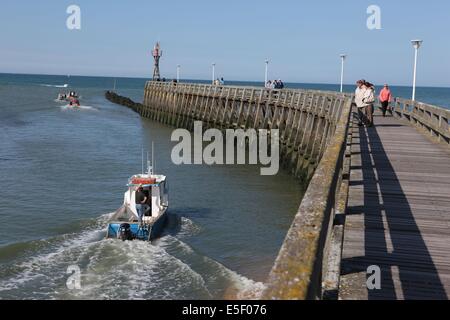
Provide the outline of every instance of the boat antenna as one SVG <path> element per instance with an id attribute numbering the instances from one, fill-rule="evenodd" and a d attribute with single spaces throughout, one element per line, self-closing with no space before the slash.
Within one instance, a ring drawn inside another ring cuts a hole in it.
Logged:
<path id="1" fill-rule="evenodd" d="M 153 173 L 153 169 L 152 165 L 149 160 L 149 152 L 147 152 L 147 173 L 148 175 L 152 175 Z"/>
<path id="2" fill-rule="evenodd" d="M 141 161 L 142 159 L 142 174 L 144 174 L 144 149 L 143 146 L 141 150 L 142 152 L 141 156 L 142 155 Z"/>
<path id="3" fill-rule="evenodd" d="M 155 172 L 156 172 L 155 169 L 154 154 L 154 142 L 152 142 L 152 173 Z"/>

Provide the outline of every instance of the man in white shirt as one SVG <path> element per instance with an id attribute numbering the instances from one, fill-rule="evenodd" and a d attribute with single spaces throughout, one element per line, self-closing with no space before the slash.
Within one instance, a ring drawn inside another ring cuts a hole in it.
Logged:
<path id="1" fill-rule="evenodd" d="M 358 120 L 358 125 L 362 127 L 364 120 L 365 122 L 365 117 L 363 111 L 365 107 L 363 100 L 365 95 L 365 90 L 363 87 L 364 82 L 365 84 L 365 80 L 358 80 L 356 84 L 357 86 L 355 93 L 355 103 L 357 107 L 358 113 L 357 112 Z"/>

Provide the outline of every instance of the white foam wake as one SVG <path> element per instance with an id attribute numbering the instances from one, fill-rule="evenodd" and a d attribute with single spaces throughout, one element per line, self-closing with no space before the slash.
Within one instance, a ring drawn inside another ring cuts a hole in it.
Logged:
<path id="1" fill-rule="evenodd" d="M 58 85 L 45 84 L 41 84 L 41 86 L 49 87 L 60 88 L 68 88 L 68 84 Z"/>
<path id="2" fill-rule="evenodd" d="M 66 105 L 59 107 L 62 109 L 60 110 L 66 111 L 70 110 L 81 111 L 85 110 L 86 111 L 100 111 L 96 108 L 91 106 L 83 106 L 85 105 L 75 106 Z"/>
<path id="3" fill-rule="evenodd" d="M 15 299 L 144 299 L 256 299 L 264 288 L 263 284 L 249 279 L 233 271 L 216 261 L 199 253 L 176 236 L 165 236 L 153 244 L 138 241 L 124 242 L 112 239 L 104 239 L 107 222 L 114 213 L 109 213 L 100 217 L 91 225 L 79 233 L 61 236 L 48 242 L 43 248 L 34 253 L 25 261 L 18 262 L 14 267 L 14 272 L 0 281 L 0 297 Z M 69 290 L 66 284 L 68 278 L 67 269 L 74 264 L 81 269 L 81 290 Z M 201 229 L 190 220 L 184 217 L 181 227 L 182 238 L 191 233 L 196 234 Z"/>

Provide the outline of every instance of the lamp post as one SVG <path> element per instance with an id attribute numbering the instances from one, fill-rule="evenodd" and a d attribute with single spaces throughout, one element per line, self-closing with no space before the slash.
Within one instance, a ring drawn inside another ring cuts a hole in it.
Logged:
<path id="1" fill-rule="evenodd" d="M 269 61 L 267 58 L 265 61 L 265 78 L 264 87 L 267 84 L 268 80 L 268 69 Z"/>
<path id="2" fill-rule="evenodd" d="M 178 83 L 180 80 L 180 70 L 181 66 L 179 63 L 177 66 L 177 73 L 176 78 Z"/>
<path id="3" fill-rule="evenodd" d="M 212 81 L 213 85 L 215 81 L 215 69 L 216 63 L 212 63 Z"/>
<path id="4" fill-rule="evenodd" d="M 419 48 L 420 48 L 423 42 L 422 40 L 412 40 L 413 47 L 415 48 L 415 53 L 414 68 L 413 83 L 413 87 L 412 100 L 415 101 L 416 93 L 416 80 L 417 72 L 418 54 Z"/>
<path id="5" fill-rule="evenodd" d="M 343 91 L 344 74 L 344 70 L 345 60 L 347 56 L 346 54 L 342 54 L 340 55 L 341 59 L 341 75 L 340 90 L 341 94 Z"/>

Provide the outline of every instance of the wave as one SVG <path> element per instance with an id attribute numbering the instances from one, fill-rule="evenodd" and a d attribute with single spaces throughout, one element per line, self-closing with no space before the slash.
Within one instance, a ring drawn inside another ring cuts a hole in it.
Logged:
<path id="1" fill-rule="evenodd" d="M 256 298 L 265 285 L 253 281 L 227 268 L 218 262 L 197 252 L 185 242 L 172 235 L 165 236 L 152 244 L 138 241 L 118 241 L 114 239 L 104 239 L 107 223 L 113 213 L 109 213 L 98 218 L 78 233 L 62 235 L 48 240 L 40 240 L 28 245 L 27 254 L 14 261 L 0 270 L 0 298 L 7 299 L 144 299 L 245 299 Z M 69 276 L 67 268 L 74 265 L 81 269 L 81 290 L 69 290 L 65 284 Z M 190 219 L 183 219 L 181 223 L 181 231 L 184 237 L 198 229 Z"/>
<path id="2" fill-rule="evenodd" d="M 85 106 L 83 105 L 77 106 L 63 105 L 65 106 L 60 106 L 61 110 L 65 111 L 69 110 L 73 110 L 77 111 L 82 110 L 89 111 L 87 110 L 94 111 L 100 111 L 96 108 L 91 106 Z"/>
<path id="3" fill-rule="evenodd" d="M 40 86 L 48 87 L 61 88 L 68 88 L 69 86 L 68 84 L 58 85 L 44 84 L 40 84 Z"/>
<path id="4" fill-rule="evenodd" d="M 188 235 L 194 236 L 201 232 L 201 228 L 188 218 L 182 216 L 181 221 L 181 228 L 178 234 L 175 236 L 168 235 L 160 239 L 159 244 L 170 254 L 176 257 L 181 261 L 190 266 L 191 270 L 198 270 L 198 273 L 202 275 L 203 281 L 208 289 L 208 291 L 213 298 L 232 300 L 236 299 L 241 300 L 241 299 L 248 300 L 259 299 L 265 287 L 264 283 L 254 281 L 228 268 L 219 262 L 207 256 L 201 254 L 197 252 L 181 239 L 189 237 Z"/>

